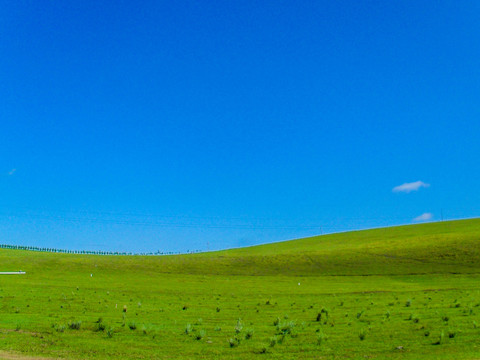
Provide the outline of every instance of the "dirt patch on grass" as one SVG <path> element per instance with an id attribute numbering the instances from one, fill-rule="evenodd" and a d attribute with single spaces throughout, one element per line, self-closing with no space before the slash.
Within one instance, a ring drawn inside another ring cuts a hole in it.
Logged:
<path id="1" fill-rule="evenodd" d="M 42 357 L 34 356 L 28 356 L 20 353 L 12 352 L 8 352 L 0 350 L 0 360 L 56 360 L 58 359 Z"/>

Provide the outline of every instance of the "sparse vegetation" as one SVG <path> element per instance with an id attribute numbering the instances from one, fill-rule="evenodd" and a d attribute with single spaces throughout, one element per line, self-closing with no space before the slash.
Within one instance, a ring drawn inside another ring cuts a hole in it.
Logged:
<path id="1" fill-rule="evenodd" d="M 321 331 L 319 331 L 319 333 L 317 335 L 317 344 L 320 345 L 321 345 L 327 340 L 327 336 Z"/>
<path id="2" fill-rule="evenodd" d="M 200 331 L 196 333 L 195 338 L 196 340 L 200 340 L 204 338 L 206 335 L 206 331 L 203 329 L 200 330 Z"/>
<path id="3" fill-rule="evenodd" d="M 269 342 L 269 346 L 271 347 L 275 347 L 275 345 L 276 345 L 278 341 L 278 337 L 276 336 L 272 336 L 271 338 L 270 336 Z"/>
<path id="4" fill-rule="evenodd" d="M 168 358 L 221 358 L 229 359 L 259 356 L 268 352 L 268 358 L 299 358 L 332 357 L 345 358 L 440 359 L 456 358 L 475 359 L 472 346 L 479 339 L 480 274 L 480 254 L 478 250 L 479 219 L 450 224 L 433 224 L 332 235 L 252 248 L 176 257 L 102 257 L 67 254 L 33 253 L 17 250 L 0 250 L 1 267 L 26 269 L 28 276 L 18 278 L 0 277 L 0 330 L 3 347 L 29 355 L 56 358 L 108 359 L 113 348 L 118 359 L 154 358 L 161 347 Z M 182 354 L 167 350 L 182 347 Z M 318 268 L 311 263 L 322 264 Z M 431 352 L 430 358 L 424 352 Z"/>
<path id="5" fill-rule="evenodd" d="M 232 337 L 234 338 L 229 338 L 228 342 L 230 347 L 233 348 L 233 347 L 237 347 L 240 343 L 239 339 L 236 337 Z"/>
<path id="6" fill-rule="evenodd" d="M 276 327 L 277 334 L 288 335 L 288 334 L 292 334 L 296 325 L 294 321 L 283 321 L 279 323 L 278 323 Z"/>
<path id="7" fill-rule="evenodd" d="M 97 326 L 96 331 L 104 331 L 106 329 L 106 325 L 102 322 L 98 323 L 97 322 Z"/>
<path id="8" fill-rule="evenodd" d="M 68 328 L 74 330 L 80 330 L 82 323 L 81 321 L 72 321 L 68 323 Z"/>
<path id="9" fill-rule="evenodd" d="M 443 330 L 441 330 L 439 338 L 436 342 L 433 343 L 433 345 L 440 345 L 444 343 L 445 341 L 445 334 Z"/>
<path id="10" fill-rule="evenodd" d="M 108 338 L 112 338 L 114 333 L 114 330 L 111 326 L 107 331 L 106 333 Z"/>

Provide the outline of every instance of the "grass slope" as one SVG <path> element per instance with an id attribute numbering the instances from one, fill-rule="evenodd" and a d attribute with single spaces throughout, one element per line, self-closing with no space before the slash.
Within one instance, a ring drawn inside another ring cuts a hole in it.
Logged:
<path id="1" fill-rule="evenodd" d="M 74 271 L 91 270 L 93 265 L 96 271 L 112 272 L 125 271 L 183 274 L 224 275 L 295 275 L 300 276 L 345 275 L 404 274 L 478 273 L 480 269 L 480 219 L 443 222 L 341 233 L 251 247 L 206 253 L 157 257 L 145 256 L 108 256 L 104 257 L 83 255 L 56 254 L 20 251 L 0 251 L 3 270 L 25 270 L 31 273 L 41 267 L 42 271 Z"/>
<path id="2" fill-rule="evenodd" d="M 480 219 L 472 219 L 335 234 L 246 248 L 199 254 L 155 257 L 129 256 L 97 256 L 41 253 L 16 250 L 0 250 L 0 271 L 26 270 L 27 276 L 0 276 L 0 348 L 3 352 L 76 359 L 251 358 L 305 359 L 332 358 L 386 358 L 475 359 L 480 349 Z"/>

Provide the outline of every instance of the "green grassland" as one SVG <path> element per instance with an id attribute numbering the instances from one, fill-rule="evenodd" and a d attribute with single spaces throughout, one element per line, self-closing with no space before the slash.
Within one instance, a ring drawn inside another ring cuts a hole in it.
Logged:
<path id="1" fill-rule="evenodd" d="M 27 275 L 0 276 L 0 354 L 20 354 L 53 358 L 84 359 L 315 359 L 480 359 L 480 219 L 473 219 L 334 234 L 246 248 L 187 255 L 163 256 L 104 256 L 43 253 L 20 250 L 0 250 L 0 271 L 25 270 Z"/>

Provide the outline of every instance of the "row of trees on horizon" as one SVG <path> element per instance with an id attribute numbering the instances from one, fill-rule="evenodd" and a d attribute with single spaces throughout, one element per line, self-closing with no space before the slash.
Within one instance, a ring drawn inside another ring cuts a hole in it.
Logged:
<path id="1" fill-rule="evenodd" d="M 183 254 L 180 252 L 163 252 L 159 250 L 156 252 L 143 252 L 139 253 L 127 252 L 116 252 L 106 251 L 72 250 L 62 249 L 42 247 L 31 246 L 27 246 L 4 244 L 0 244 L 0 248 L 4 249 L 19 250 L 35 251 L 42 252 L 59 253 L 74 254 L 99 255 L 106 255 L 125 256 L 129 255 L 152 256 L 172 255 L 179 254 Z M 198 253 L 202 250 L 188 250 L 186 254 Z"/>

